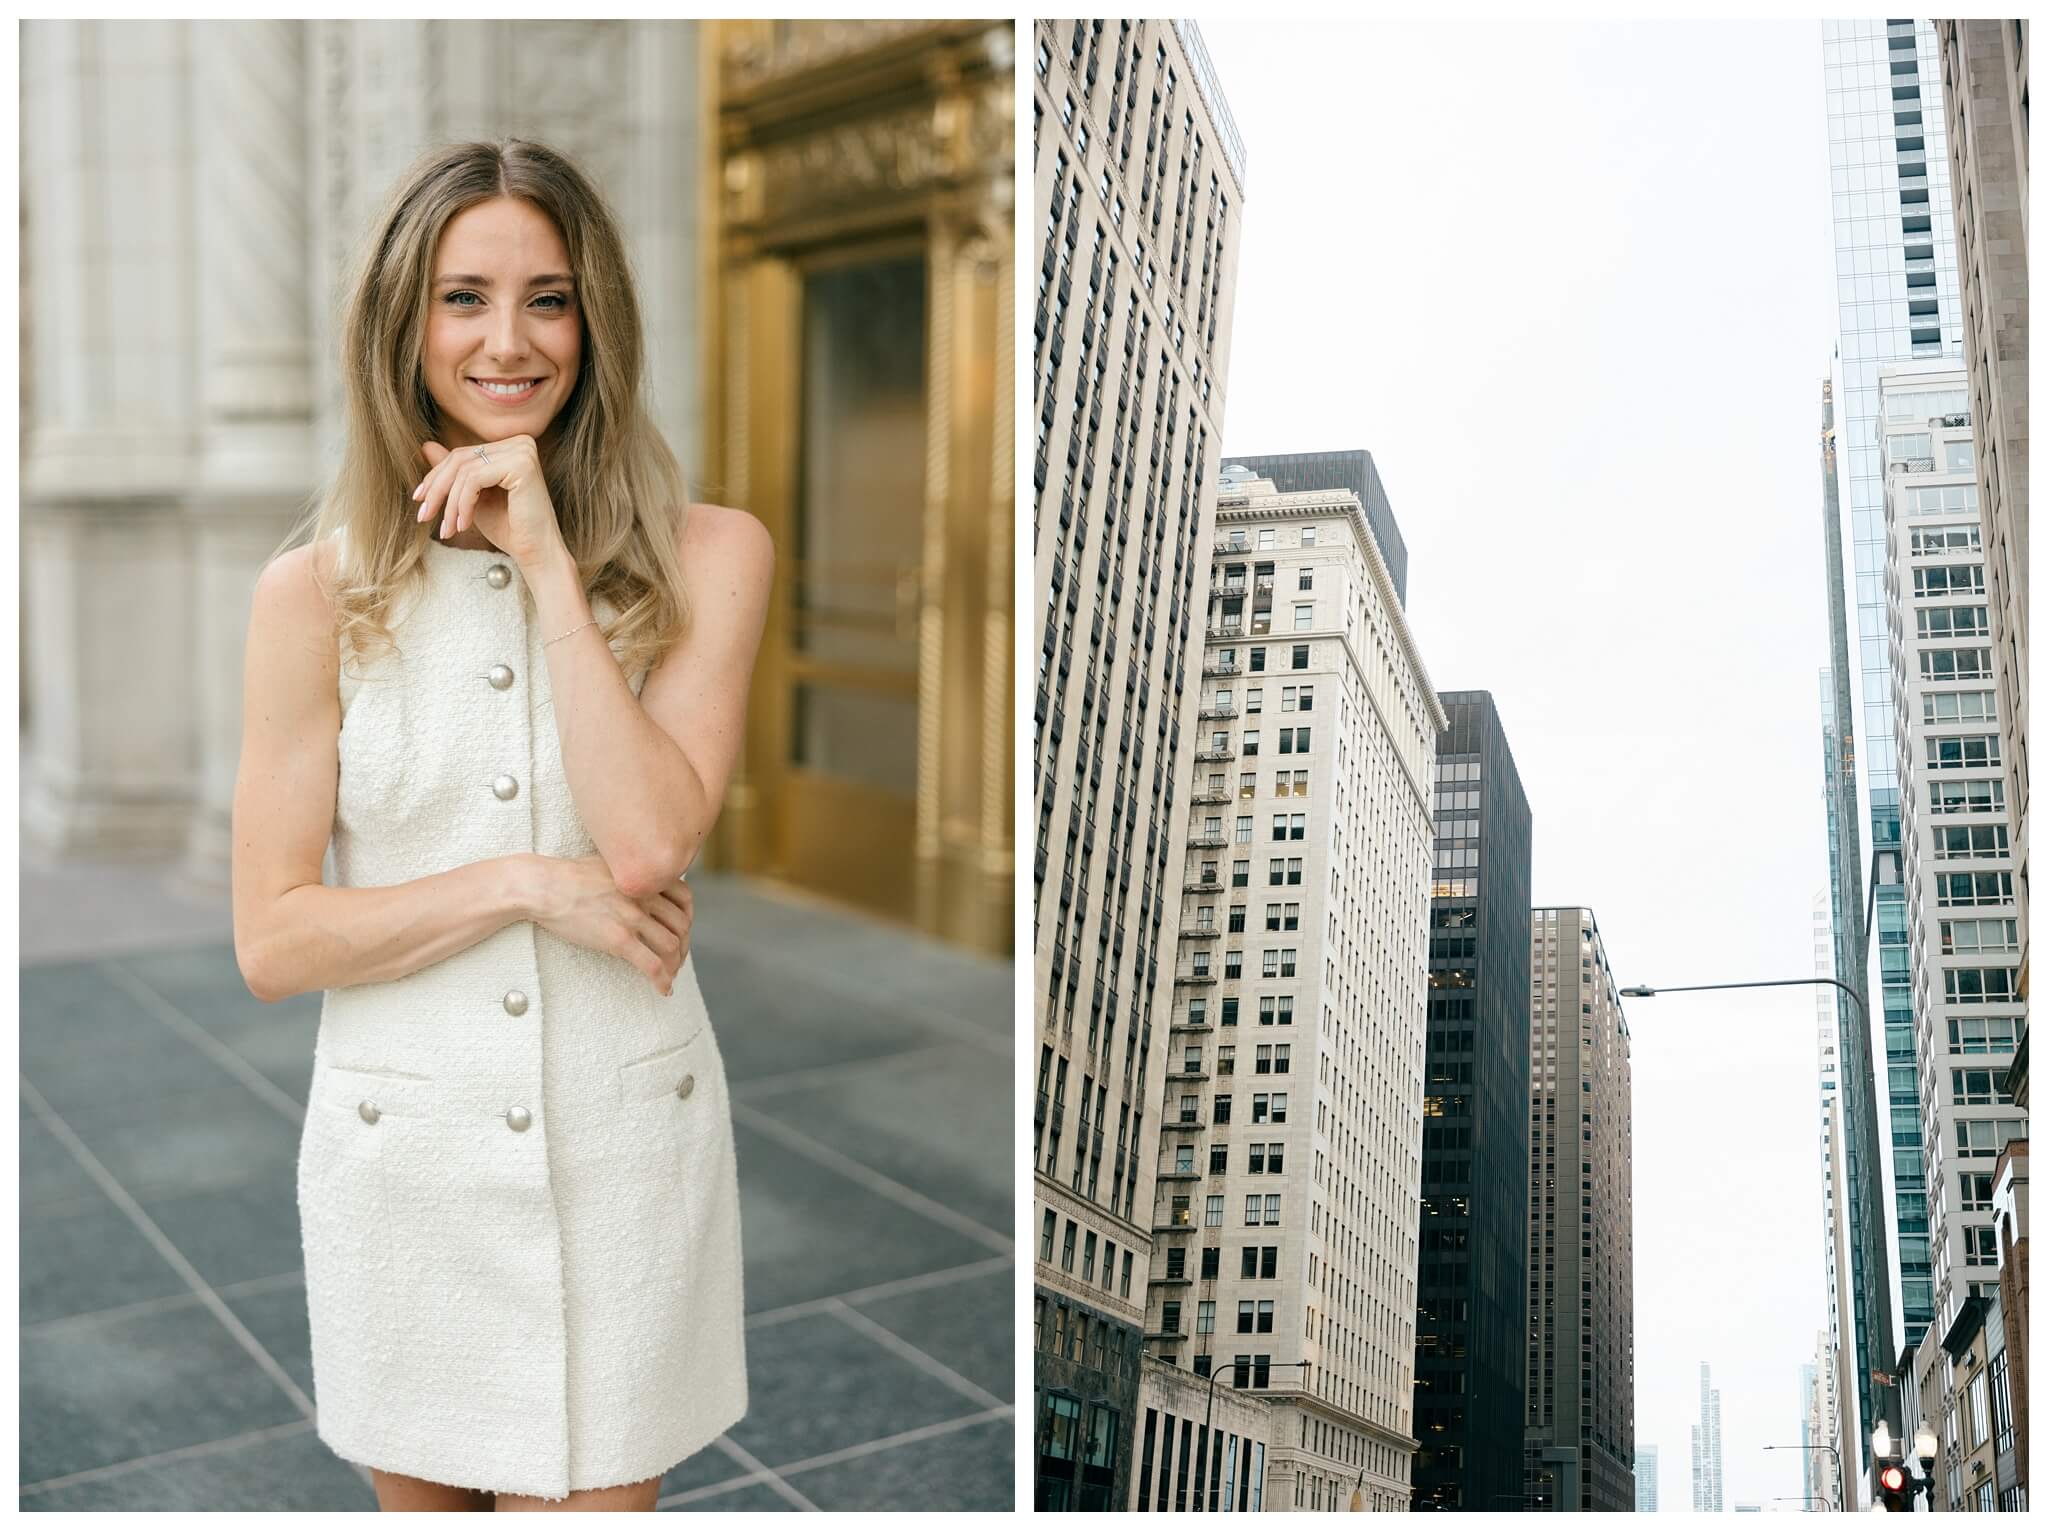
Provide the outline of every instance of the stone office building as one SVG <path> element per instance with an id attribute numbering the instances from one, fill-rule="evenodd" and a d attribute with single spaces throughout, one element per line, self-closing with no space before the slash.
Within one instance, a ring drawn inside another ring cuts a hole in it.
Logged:
<path id="1" fill-rule="evenodd" d="M 2019 983 L 2025 996 L 2027 967 L 2029 492 L 2029 305 L 2027 239 L 2029 177 L 2028 94 L 2030 22 L 2023 18 L 1933 21 L 1940 54 L 1963 340 L 1972 417 L 1979 449 L 1976 472 L 1983 510 L 1984 548 L 1994 645 L 2000 656 L 2001 729 L 2016 843 L 2015 886 L 2022 943 Z"/>
<path id="2" fill-rule="evenodd" d="M 1425 966 L 1433 759 L 1445 722 L 1363 508 L 1348 488 L 1288 495 L 1232 465 L 1223 470 L 1202 674 L 1192 722 L 1198 733 L 1188 816 L 1157 1190 L 1147 1343 L 1160 1360 L 1273 1400 L 1265 1504 L 1280 1509 L 1406 1509 L 1412 1489 L 1416 1267 L 1424 1098 Z"/>
<path id="3" fill-rule="evenodd" d="M 1039 1510 L 1102 1509 L 1130 1502 L 1143 1329 L 1153 1265 L 1154 1174 L 1180 900 L 1178 888 L 1201 637 L 1195 630 L 1206 594 L 1245 171 L 1244 152 L 1195 27 L 1180 22 L 1039 20 L 1030 25 L 1035 299 L 1032 332 L 1034 602 L 1022 625 L 1036 652 L 1029 815 L 1033 825 L 1033 1190 L 1035 1350 L 1034 1504 Z"/>
<path id="4" fill-rule="evenodd" d="M 1632 1173 L 1629 1032 L 1594 913 L 1587 908 L 1539 908 L 1532 914 L 1528 1315 L 1526 1508 L 1545 1510 L 1630 1510 L 1634 1500 Z"/>
<path id="5" fill-rule="evenodd" d="M 1966 1298 L 1996 1293 L 1998 1254 L 1992 1214 L 1993 1165 L 2003 1144 L 2027 1130 L 2004 1079 L 2026 1024 L 2017 971 L 2020 949 L 2012 817 L 1999 728 L 2003 651 L 1992 642 L 1979 485 L 1965 371 L 1951 361 L 1886 366 L 1879 374 L 1887 533 L 1886 587 L 1895 616 L 1891 653 L 1895 753 L 1904 789 L 1900 827 L 1934 1321 L 1913 1348 L 1917 1387 L 1948 1366 L 1943 1343 Z"/>

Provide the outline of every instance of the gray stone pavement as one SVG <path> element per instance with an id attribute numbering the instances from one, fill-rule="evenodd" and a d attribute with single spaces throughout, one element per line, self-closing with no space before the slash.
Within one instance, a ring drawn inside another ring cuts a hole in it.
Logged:
<path id="1" fill-rule="evenodd" d="M 25 859 L 22 880 L 20 1252 L 20 1507 L 24 1510 L 373 1510 L 367 1479 L 315 1438 L 294 1165 L 319 1008 L 318 994 L 266 1006 L 241 985 L 224 897 L 176 892 L 150 867 L 36 866 Z M 742 1194 L 751 1410 L 739 1426 L 664 1479 L 661 1509 L 1008 1509 L 1014 1502 L 1013 1008 L 1010 967 L 742 879 L 699 874 L 693 952 L 732 1084 Z"/>

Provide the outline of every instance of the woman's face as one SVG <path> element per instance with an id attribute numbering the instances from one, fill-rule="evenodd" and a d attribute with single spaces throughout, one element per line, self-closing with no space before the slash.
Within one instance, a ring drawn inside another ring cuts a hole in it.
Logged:
<path id="1" fill-rule="evenodd" d="M 552 219 L 526 200 L 502 196 L 465 209 L 444 228 L 430 271 L 431 291 L 422 355 L 426 385 L 441 414 L 441 444 L 452 449 L 527 434 L 540 441 L 575 386 L 580 362 L 582 323 L 565 244 Z M 522 392 L 488 388 L 492 382 L 521 384 Z"/>

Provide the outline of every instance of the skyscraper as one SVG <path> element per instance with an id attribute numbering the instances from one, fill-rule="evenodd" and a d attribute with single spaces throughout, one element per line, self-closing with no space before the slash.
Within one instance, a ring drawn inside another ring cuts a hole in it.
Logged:
<path id="1" fill-rule="evenodd" d="M 1152 1239 L 1150 1220 L 1185 819 L 1181 810 L 1194 730 L 1182 728 L 1181 696 L 1198 691 L 1196 617 L 1206 591 L 1244 172 L 1244 150 L 1191 24 L 1038 20 L 1032 25 L 1034 206 L 1039 271 L 1033 333 L 1035 616 L 1023 629 L 1038 649 L 1034 710 L 1034 945 L 1035 1504 L 1041 1509 L 1106 1508 L 1127 1503 Z"/>
<path id="2" fill-rule="evenodd" d="M 1638 1445 L 1635 1454 L 1635 1474 L 1636 1496 L 1634 1509 L 1638 1512 L 1655 1513 L 1658 1509 L 1658 1448 L 1654 1445 Z"/>
<path id="3" fill-rule="evenodd" d="M 1941 57 L 1963 329 L 1983 519 L 1983 537 L 1994 645 L 1999 655 L 2000 724 L 2015 842 L 2015 887 L 2021 946 L 2019 969 L 2023 996 L 2028 964 L 2028 656 L 2029 320 L 2027 243 L 2029 22 L 2016 18 L 1936 21 Z"/>
<path id="4" fill-rule="evenodd" d="M 1231 462 L 1221 472 L 1206 650 L 1186 704 L 1195 751 L 1158 1175 L 1147 1343 L 1160 1360 L 1273 1399 L 1264 1504 L 1273 1509 L 1342 1510 L 1357 1491 L 1368 1509 L 1406 1509 L 1412 1480 L 1417 1230 L 1424 1125 L 1425 975 L 1433 757 L 1446 723 L 1357 497 L 1347 489 L 1284 495 Z"/>
<path id="5" fill-rule="evenodd" d="M 1816 986 L 1821 1178 L 1826 1327 L 1821 1333 L 1815 1364 L 1826 1371 L 1825 1393 L 1829 1401 L 1824 1440 L 1847 1462 L 1853 1454 L 1857 1425 L 1851 1375 L 1855 1367 L 1854 1294 L 1851 1278 L 1852 1265 L 1842 1083 L 1846 1033 L 1840 1015 L 1856 1012 L 1830 984 Z M 1814 971 L 1817 978 L 1831 978 L 1833 950 L 1829 895 L 1816 894 L 1813 910 Z M 1831 694 L 1831 675 L 1822 671 L 1822 697 Z"/>
<path id="6" fill-rule="evenodd" d="M 1482 690 L 1440 694 L 1449 726 L 1436 742 L 1435 877 L 1431 886 L 1428 1031 L 1415 1371 L 1416 1466 L 1413 1502 L 1420 1508 L 1493 1510 L 1518 1507 L 1523 1490 L 1528 1208 L 1531 821 L 1529 807 L 1491 695 Z"/>
<path id="7" fill-rule="evenodd" d="M 1884 485 L 1878 438 L 1877 369 L 1883 364 L 1927 357 L 1960 357 L 1962 336 L 1945 125 L 1940 105 L 1939 61 L 1932 24 L 1908 20 L 1823 22 L 1823 51 L 1837 285 L 1838 344 L 1833 392 L 1851 548 L 1858 659 L 1854 674 L 1863 723 L 1863 761 L 1878 991 L 1870 1000 L 1884 1038 L 1895 1236 L 1898 1253 L 1900 1337 L 1914 1345 L 1933 1316 L 1927 1218 L 1900 839 L 1900 784 L 1895 750 L 1885 592 Z M 1895 1368 L 1873 1349 L 1873 1321 L 1859 1378 Z"/>
<path id="8" fill-rule="evenodd" d="M 1722 1454 L 1720 1392 L 1711 1387 L 1710 1368 L 1704 1361 L 1700 1369 L 1699 1398 L 1699 1424 L 1692 1428 L 1692 1507 L 1695 1512 L 1720 1512 L 1723 1508 Z"/>
<path id="9" fill-rule="evenodd" d="M 1865 998 L 1861 1004 L 1850 1003 L 1830 986 L 1823 991 L 1835 1002 L 1840 1069 L 1836 1126 L 1839 1140 L 1838 1256 L 1845 1256 L 1850 1306 L 1839 1313 L 1855 1389 L 1854 1419 L 1875 1422 L 1873 1373 L 1890 1371 L 1895 1360 L 1892 1288 L 1888 1248 L 1884 1158 L 1885 1121 L 1878 1108 L 1867 965 L 1868 950 L 1850 656 L 1850 617 L 1846 591 L 1834 380 L 1822 382 L 1821 423 L 1822 506 L 1831 665 L 1822 672 L 1823 771 L 1829 858 L 1829 903 L 1834 974 Z M 1868 1443 L 1859 1437 L 1853 1444 L 1859 1462 L 1868 1460 Z"/>
<path id="10" fill-rule="evenodd" d="M 1626 1511 L 1634 1502 L 1632 1189 L 1630 1037 L 1613 974 L 1591 909 L 1547 907 L 1532 912 L 1528 1306 L 1525 1503 L 1530 1509 Z"/>
<path id="11" fill-rule="evenodd" d="M 2025 1117 L 2005 1089 L 2005 1076 L 2026 1023 L 2018 971 L 2020 948 L 2011 814 L 1999 727 L 2001 649 L 1993 644 L 1967 375 L 1960 365 L 1938 361 L 1885 367 L 1879 375 L 1888 531 L 1886 588 L 1898 616 L 1891 652 L 1896 743 L 1901 775 L 1904 882 L 1930 1222 L 1934 1323 L 1916 1351 L 1920 1371 L 1946 1366 L 1940 1344 L 1968 1296 L 1995 1293 L 1998 1253 L 1991 1210 L 1992 1167 L 2004 1142 L 2025 1134 Z"/>

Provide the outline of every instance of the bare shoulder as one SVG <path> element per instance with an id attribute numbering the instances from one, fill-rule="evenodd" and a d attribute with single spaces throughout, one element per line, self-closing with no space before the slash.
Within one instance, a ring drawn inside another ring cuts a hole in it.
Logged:
<path id="1" fill-rule="evenodd" d="M 721 505 L 693 503 L 682 520 L 679 549 L 686 570 L 708 576 L 711 583 L 731 590 L 766 584 L 774 563 L 774 543 L 765 526 L 749 512 Z"/>
<path id="2" fill-rule="evenodd" d="M 331 571 L 335 551 L 321 540 L 288 550 L 270 561 L 261 571 L 253 594 L 251 630 L 270 640 L 304 640 L 308 646 L 325 653 L 333 649 L 334 613 L 324 584 Z"/>

